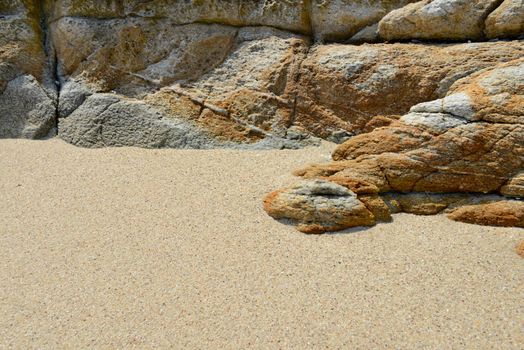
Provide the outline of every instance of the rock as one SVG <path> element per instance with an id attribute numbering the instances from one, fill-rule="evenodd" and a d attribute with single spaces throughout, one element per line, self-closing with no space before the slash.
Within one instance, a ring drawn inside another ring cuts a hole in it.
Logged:
<path id="1" fill-rule="evenodd" d="M 504 195 L 510 197 L 517 197 L 524 198 L 524 171 L 521 171 L 514 176 L 510 179 L 508 181 L 505 185 L 501 187 L 500 192 Z"/>
<path id="2" fill-rule="evenodd" d="M 425 6 L 412 0 L 326 0 L 246 1 L 236 0 L 190 1 L 147 1 L 11 0 L 0 3 L 0 95 L 4 93 L 1 119 L 0 137 L 45 137 L 54 133 L 57 125 L 60 136 L 79 145 L 98 147 L 102 143 L 91 132 L 81 133 L 88 123 L 115 121 L 116 117 L 98 118 L 81 106 L 96 94 L 95 102 L 113 93 L 126 106 L 115 145 L 137 140 L 138 145 L 219 147 L 224 146 L 256 148 L 274 147 L 295 148 L 318 143 L 320 138 L 339 143 L 387 124 L 403 114 L 402 128 L 409 126 L 433 135 L 465 123 L 467 119 L 447 112 L 450 107 L 456 113 L 458 106 L 478 108 L 461 100 L 467 92 L 448 95 L 449 88 L 458 80 L 473 73 L 523 56 L 523 41 L 444 45 L 431 44 L 321 45 L 325 39 L 367 44 L 380 40 L 381 23 L 385 25 L 387 18 L 413 7 L 417 14 L 438 14 L 433 21 L 452 21 L 451 25 L 431 27 L 436 30 L 457 30 L 465 37 L 478 16 L 487 16 L 495 1 L 436 0 Z M 156 143 L 126 135 L 123 128 L 130 113 L 135 115 L 137 125 L 160 128 L 151 132 L 162 136 Z M 164 132 L 165 123 L 151 123 L 150 115 L 198 131 L 200 141 L 168 140 L 163 136 L 177 137 L 179 133 Z M 519 114 L 501 115 L 496 104 L 487 102 L 482 120 L 509 123 L 504 117 L 520 118 Z M 518 4 L 506 2 L 497 11 L 514 15 L 520 11 Z M 489 97 L 518 107 L 519 101 L 504 101 L 505 91 Z M 404 147 L 415 147 L 414 140 L 404 140 L 399 130 L 396 139 Z M 20 101 L 33 101 L 39 105 L 14 105 L 13 95 Z M 389 145 L 361 148 L 375 154 Z M 442 10 L 454 12 L 448 19 L 441 19 Z M 506 79 L 514 74 L 510 69 L 498 79 Z"/>
<path id="3" fill-rule="evenodd" d="M 32 75 L 22 75 L 10 81 L 0 96 L 0 138 L 17 138 L 38 139 L 46 137 L 53 131 L 55 124 L 55 105 L 54 96 L 49 96 L 46 91 Z"/>
<path id="4" fill-rule="evenodd" d="M 348 39 L 350 38 L 366 27 L 371 26 L 377 23 L 389 12 L 417 0 L 373 0 L 369 1 L 355 0 L 311 0 L 311 21 L 316 40 L 327 41 L 334 41 Z"/>
<path id="5" fill-rule="evenodd" d="M 56 92 L 44 46 L 44 41 L 39 22 L 39 10 L 36 2 L 30 1 L 5 1 L 0 4 L 0 138 L 42 138 L 54 134 Z"/>
<path id="6" fill-rule="evenodd" d="M 354 46 L 337 44 L 314 46 L 301 65 L 300 76 L 296 89 L 298 91 L 295 124 L 315 135 L 326 139 L 337 140 L 333 136 L 345 132 L 347 136 L 365 132 L 371 119 L 378 115 L 393 116 L 408 113 L 411 107 L 419 103 L 444 97 L 454 82 L 477 71 L 524 56 L 524 41 L 509 42 L 460 44 L 452 45 L 382 44 Z"/>
<path id="7" fill-rule="evenodd" d="M 515 249 L 517 254 L 523 258 L 524 258 L 524 240 L 522 241 L 517 245 Z"/>
<path id="8" fill-rule="evenodd" d="M 458 208 L 469 205 L 476 205 L 493 203 L 506 200 L 503 196 L 493 195 L 481 195 L 473 196 L 463 193 L 456 193 L 444 194 L 412 192 L 413 193 L 385 193 L 380 196 L 388 207 L 391 213 L 408 213 L 418 215 L 434 215 L 442 213 L 449 213 Z"/>
<path id="9" fill-rule="evenodd" d="M 381 38 L 391 41 L 416 39 L 431 40 L 476 40 L 484 38 L 484 20 L 499 4 L 501 0 L 423 0 L 393 11 L 386 15 L 379 23 L 379 34 Z"/>
<path id="10" fill-rule="evenodd" d="M 524 35 L 524 5 L 522 0 L 505 0 L 500 6 L 487 17 L 485 24 L 485 30 L 487 38 L 505 38 L 516 37 Z"/>
<path id="11" fill-rule="evenodd" d="M 213 139 L 189 123 L 171 119 L 141 101 L 123 99 L 112 94 L 94 94 L 86 99 L 84 103 L 69 116 L 60 122 L 60 135 L 66 141 L 82 147 L 135 146 L 147 148 L 160 148 L 164 147 L 177 148 L 205 148 L 213 145 Z"/>
<path id="12" fill-rule="evenodd" d="M 274 218 L 290 220 L 301 232 L 314 234 L 360 226 L 370 226 L 376 223 L 374 216 L 357 197 L 354 193 L 344 187 L 325 181 L 318 180 L 314 181 L 305 181 L 284 191 L 276 191 L 268 195 L 264 202 L 264 207 L 268 214 Z"/>
<path id="13" fill-rule="evenodd" d="M 375 43 L 380 42 L 380 37 L 378 31 L 378 23 L 373 24 L 362 29 L 353 36 L 346 42 L 352 44 Z"/>
<path id="14" fill-rule="evenodd" d="M 413 107 L 409 113 L 388 125 L 350 139 L 333 153 L 334 162 L 309 166 L 294 173 L 309 180 L 319 179 L 332 182 L 348 188 L 358 196 L 379 195 L 392 213 L 401 211 L 427 215 L 469 204 L 490 203 L 506 203 L 503 196 L 509 195 L 515 198 L 520 192 L 521 173 L 524 169 L 524 68 L 524 59 L 519 59 L 477 72 L 456 82 L 449 90 L 448 95 L 439 100 L 420 104 Z M 516 213 L 522 209 L 522 201 L 510 201 L 510 208 Z M 504 215 L 503 222 L 521 225 L 518 221 L 509 221 L 512 214 Z M 499 208 L 504 204 L 490 205 L 477 208 Z M 484 222 L 491 224 L 497 214 L 493 214 L 493 218 L 485 218 Z M 477 213 L 480 209 L 468 210 L 463 213 Z"/>
<path id="15" fill-rule="evenodd" d="M 447 216 L 452 220 L 474 224 L 494 226 L 511 227 L 524 227 L 524 202 L 520 201 L 502 201 L 493 203 L 460 207 Z"/>

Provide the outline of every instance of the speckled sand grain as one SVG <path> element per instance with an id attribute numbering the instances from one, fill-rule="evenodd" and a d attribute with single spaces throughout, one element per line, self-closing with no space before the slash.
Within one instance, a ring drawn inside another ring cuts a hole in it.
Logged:
<path id="1" fill-rule="evenodd" d="M 414 349 L 522 349 L 524 342 L 524 259 L 515 254 L 515 245 L 524 238 L 524 230 L 483 227 L 451 222 L 444 217 L 395 216 L 394 222 L 365 230 L 355 229 L 338 235 L 306 236 L 267 217 L 262 209 L 262 198 L 267 192 L 294 181 L 290 171 L 309 162 L 325 160 L 332 146 L 294 151 L 247 152 L 224 150 L 200 151 L 121 149 L 84 150 L 54 140 L 41 142 L 2 140 L 0 144 L 0 349 L 117 348 L 288 348 L 303 349 L 334 348 L 356 349 L 389 348 Z"/>

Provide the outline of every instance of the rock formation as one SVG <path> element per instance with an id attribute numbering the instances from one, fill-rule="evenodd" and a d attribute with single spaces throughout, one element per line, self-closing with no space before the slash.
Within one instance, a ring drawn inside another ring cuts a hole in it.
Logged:
<path id="1" fill-rule="evenodd" d="M 355 195 L 371 213 L 376 213 L 374 223 L 388 217 L 387 213 L 406 212 L 428 215 L 451 210 L 451 219 L 475 223 L 505 226 L 523 226 L 524 202 L 517 200 L 523 193 L 522 173 L 524 166 L 524 58 L 474 73 L 454 83 L 444 98 L 414 105 L 408 113 L 386 126 L 377 128 L 370 132 L 353 137 L 337 148 L 333 155 L 333 163 L 310 165 L 295 174 L 311 181 L 328 181 L 348 189 L 351 195 Z M 298 202 L 289 196 L 290 190 L 280 190 L 269 195 L 265 202 L 266 211 L 275 218 L 294 220 L 302 231 L 311 233 L 310 227 L 315 227 L 315 232 L 346 228 L 361 225 L 360 221 L 351 222 L 341 221 L 337 213 L 331 221 L 324 216 L 317 221 L 312 213 L 338 211 L 339 203 L 316 198 L 327 196 L 321 192 L 310 192 L 309 197 Z M 300 193 L 303 186 L 309 186 L 307 181 L 291 189 L 292 193 Z M 297 207 L 307 215 L 296 217 Z M 309 203 L 321 203 L 317 208 Z"/>
<path id="2" fill-rule="evenodd" d="M 519 1 L 407 0 L 321 0 L 251 1 L 229 0 L 204 1 L 70 0 L 15 0 L 2 3 L 0 9 L 1 50 L 0 91 L 0 137 L 43 138 L 57 132 L 66 141 L 85 147 L 120 146 L 209 148 L 214 147 L 278 147 L 293 148 L 316 143 L 319 137 L 339 142 L 405 113 L 415 104 L 442 97 L 455 80 L 474 72 L 522 56 L 522 41 L 464 44 L 431 44 L 323 45 L 327 41 L 369 42 L 420 39 L 451 41 L 470 39 L 515 38 L 522 34 L 522 5 Z"/>
<path id="3" fill-rule="evenodd" d="M 488 38 L 493 38 L 516 37 L 523 35 L 524 31 L 524 6 L 522 0 L 505 0 L 502 4 L 487 17 L 485 24 L 485 33 Z"/>
<path id="4" fill-rule="evenodd" d="M 450 214 L 456 219 L 496 222 L 476 213 L 485 207 L 510 221 L 524 192 L 524 170 L 522 166 L 522 60 L 524 56 L 524 5 L 521 0 L 267 0 L 253 1 L 231 0 L 152 0 L 12 0 L 0 2 L 0 137 L 46 138 L 56 134 L 67 142 L 83 147 L 136 146 L 152 148 L 296 148 L 318 143 L 321 138 L 343 144 L 333 153 L 334 163 L 312 166 L 298 173 L 312 181 L 270 195 L 265 208 L 277 218 L 289 218 L 307 232 L 319 232 L 387 220 L 397 211 L 431 214 L 470 204 L 481 206 Z M 508 198 L 514 201 L 508 204 L 491 204 Z"/>

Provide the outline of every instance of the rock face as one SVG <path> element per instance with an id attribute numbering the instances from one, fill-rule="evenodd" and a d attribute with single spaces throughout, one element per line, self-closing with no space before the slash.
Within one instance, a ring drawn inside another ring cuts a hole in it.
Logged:
<path id="1" fill-rule="evenodd" d="M 465 44 L 448 46 L 403 44 L 354 46 L 344 45 L 324 45 L 309 49 L 309 38 L 265 28 L 235 28 L 226 26 L 193 24 L 181 27 L 162 22 L 153 29 L 145 31 L 140 28 L 151 28 L 153 24 L 144 24 L 142 18 L 134 21 L 109 20 L 99 23 L 88 20 L 66 18 L 54 23 L 53 36 L 63 80 L 60 102 L 60 137 L 79 145 L 102 145 L 92 138 L 93 132 L 71 135 L 69 115 L 91 94 L 112 92 L 145 103 L 166 123 L 186 124 L 189 129 L 202 128 L 201 141 L 184 144 L 176 140 L 158 140 L 157 144 L 191 147 L 197 144 L 203 147 L 229 146 L 240 143 L 261 147 L 295 147 L 312 142 L 310 135 L 339 142 L 350 135 L 360 133 L 376 114 L 397 115 L 405 113 L 414 104 L 440 97 L 454 81 L 466 74 L 524 55 L 524 45 L 519 42 Z M 128 130 L 124 115 L 113 114 L 111 125 L 122 124 L 118 133 L 124 135 Z M 122 145 L 121 141 L 109 139 L 107 145 Z M 91 122 L 91 130 L 106 118 L 97 118 L 98 122 Z M 133 144 L 148 147 L 151 143 L 146 141 Z M 156 40 L 159 31 L 167 40 Z M 145 121 L 143 133 L 152 125 Z M 133 60 L 128 59 L 130 47 L 133 52 Z M 80 114 L 76 113 L 73 120 L 78 120 Z"/>
<path id="2" fill-rule="evenodd" d="M 42 138 L 54 133 L 56 93 L 51 71 L 45 51 L 45 40 L 39 22 L 39 9 L 36 2 L 24 1 L 17 1 L 0 2 L 0 138 Z"/>
<path id="3" fill-rule="evenodd" d="M 141 1 L 13 0 L 0 3 L 1 38 L 0 65 L 0 137 L 42 138 L 55 133 L 57 124 L 60 137 L 79 146 L 205 147 L 294 148 L 317 143 L 317 137 L 341 143 L 351 136 L 388 124 L 415 104 L 443 97 L 455 81 L 476 71 L 521 57 L 524 46 L 521 41 L 448 45 L 438 44 L 321 45 L 325 41 L 374 42 L 385 40 L 436 39 L 445 41 L 491 38 L 516 38 L 522 33 L 522 5 L 519 1 L 407 0 L 291 0 Z M 96 101 L 108 108 L 91 108 Z"/>
<path id="4" fill-rule="evenodd" d="M 89 0 L 59 0 L 51 1 L 47 1 L 51 20 L 55 20 L 64 17 L 84 17 L 109 19 L 126 17 L 150 19 L 170 19 L 174 25 L 184 25 L 192 23 L 215 23 L 239 27 L 246 26 L 268 26 L 299 33 L 307 34 L 311 32 L 309 17 L 308 1 L 297 0 L 275 1 L 215 0 L 194 0 L 190 1 L 184 0 L 156 0 L 152 1 L 134 0 L 111 0 L 107 1 Z"/>
<path id="5" fill-rule="evenodd" d="M 106 145 L 135 145 L 147 147 L 154 145 L 185 147 L 208 147 L 231 146 L 242 143 L 260 147 L 299 147 L 300 143 L 287 136 L 291 121 L 295 93 L 288 84 L 298 73 L 299 60 L 305 53 L 308 42 L 307 38 L 268 28 L 236 28 L 228 26 L 192 24 L 179 27 L 167 20 L 154 24 L 148 19 L 97 21 L 64 17 L 53 24 L 53 38 L 58 56 L 63 88 L 60 103 L 60 137 L 83 146 L 100 146 L 100 141 L 91 139 L 97 126 L 109 123 L 121 137 L 107 139 Z M 117 98 L 133 102 L 126 105 L 127 113 L 115 114 L 108 110 L 100 110 L 105 116 L 81 115 L 82 110 L 72 114 L 89 96 L 116 91 Z M 144 126 L 133 131 L 144 134 L 156 124 L 159 129 L 155 133 L 165 135 L 164 128 L 173 137 L 179 135 L 181 130 L 201 128 L 199 132 L 191 133 L 200 139 L 185 143 L 183 139 L 159 139 L 155 143 L 127 134 L 129 123 Z M 139 106 L 150 109 L 149 115 L 132 109 Z M 73 124 L 83 118 L 83 129 L 76 129 Z M 156 121 L 152 125 L 150 115 L 155 115 Z M 123 138 L 137 143 L 122 142 Z M 134 121 L 126 120 L 132 116 Z M 92 132 L 84 132 L 86 128 Z"/>
<path id="6" fill-rule="evenodd" d="M 393 212 L 405 211 L 423 214 L 432 214 L 480 200 L 486 203 L 505 201 L 503 196 L 516 198 L 521 196 L 521 175 L 524 165 L 524 60 L 520 59 L 489 69 L 483 70 L 457 81 L 444 98 L 415 105 L 408 114 L 386 126 L 350 139 L 335 151 L 332 163 L 310 166 L 295 173 L 307 179 L 320 179 L 344 186 L 358 195 L 376 195 L 376 204 Z M 522 202 L 492 204 L 463 210 L 451 215 L 452 218 L 469 218 L 477 223 L 496 224 L 511 222 L 519 226 Z M 408 207 L 422 209 L 407 211 L 402 203 L 406 196 L 411 196 Z M 427 193 L 423 197 L 416 193 Z M 266 208 L 272 206 L 266 203 Z"/>

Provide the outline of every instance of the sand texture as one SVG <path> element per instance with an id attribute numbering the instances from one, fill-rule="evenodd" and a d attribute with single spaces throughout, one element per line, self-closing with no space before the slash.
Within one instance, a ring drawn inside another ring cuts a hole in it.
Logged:
<path id="1" fill-rule="evenodd" d="M 388 348 L 417 349 L 522 349 L 524 342 L 524 261 L 514 249 L 524 238 L 524 230 L 474 226 L 453 222 L 443 216 L 427 217 L 395 214 L 393 223 L 321 236 L 304 235 L 264 214 L 261 199 L 271 190 L 294 183 L 291 171 L 308 163 L 327 161 L 333 145 L 294 151 L 173 150 L 113 149 L 88 150 L 76 148 L 58 140 L 42 141 L 0 140 L 0 349 L 120 348 L 196 348 L 221 349 L 269 348 L 302 349 L 336 348 L 357 349 Z"/>

